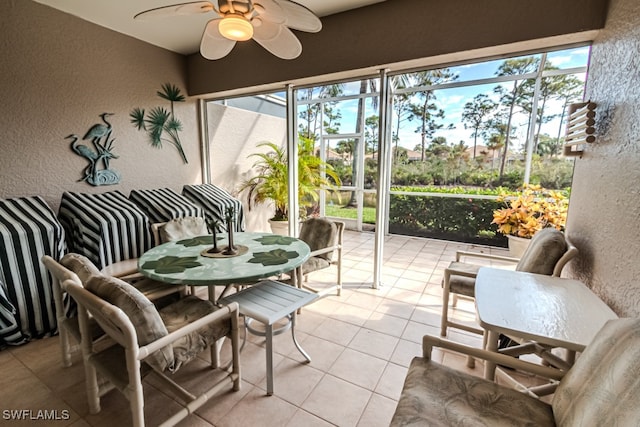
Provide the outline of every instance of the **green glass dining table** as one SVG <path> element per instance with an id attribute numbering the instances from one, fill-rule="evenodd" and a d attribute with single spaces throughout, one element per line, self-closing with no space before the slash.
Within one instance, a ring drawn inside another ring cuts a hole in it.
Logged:
<path id="1" fill-rule="evenodd" d="M 207 253 L 213 246 L 213 235 L 206 235 L 193 237 L 161 244 L 145 252 L 138 260 L 138 268 L 142 275 L 152 279 L 175 285 L 207 286 L 209 290 L 209 299 L 215 302 L 215 286 L 226 286 L 221 295 L 232 285 L 241 284 L 253 284 L 260 280 L 296 270 L 310 257 L 310 247 L 303 241 L 296 238 L 266 233 L 248 232 L 233 233 L 233 241 L 239 253 L 233 257 L 222 253 L 211 254 Z M 222 250 L 228 246 L 228 234 L 217 236 L 217 247 Z M 292 274 L 292 280 L 296 280 L 296 274 Z"/>

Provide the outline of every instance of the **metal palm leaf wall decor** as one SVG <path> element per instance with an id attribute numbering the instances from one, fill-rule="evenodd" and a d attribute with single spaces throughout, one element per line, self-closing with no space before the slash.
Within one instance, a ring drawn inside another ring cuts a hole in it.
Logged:
<path id="1" fill-rule="evenodd" d="M 156 107 L 152 109 L 147 113 L 143 108 L 135 108 L 130 112 L 131 123 L 139 130 L 145 131 L 148 135 L 150 144 L 154 147 L 161 148 L 165 142 L 174 146 L 180 155 L 186 165 L 188 162 L 179 137 L 179 133 L 182 129 L 182 122 L 176 118 L 174 111 L 174 103 L 179 102 L 184 102 L 185 98 L 178 87 L 169 83 L 165 83 L 157 94 L 160 97 L 170 102 L 170 111 L 162 107 Z"/>

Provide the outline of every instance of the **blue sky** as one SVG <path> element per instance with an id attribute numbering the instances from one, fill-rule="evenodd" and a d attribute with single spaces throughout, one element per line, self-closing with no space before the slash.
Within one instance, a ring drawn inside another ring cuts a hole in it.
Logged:
<path id="1" fill-rule="evenodd" d="M 446 125 L 452 124 L 455 128 L 451 130 L 440 129 L 434 136 L 444 136 L 450 144 L 457 143 L 462 140 L 469 146 L 473 145 L 472 130 L 464 128 L 461 117 L 464 105 L 479 93 L 484 93 L 495 100 L 499 99 L 493 90 L 499 83 L 493 83 L 477 86 L 469 86 L 439 90 L 435 92 L 437 99 L 437 105 L 445 111 L 445 119 L 441 122 Z M 498 68 L 505 61 L 501 59 L 479 63 L 459 66 L 450 68 L 458 77 L 456 81 L 467 81 L 495 77 Z M 559 68 L 563 69 L 587 66 L 589 47 L 585 46 L 561 51 L 549 52 L 547 56 L 547 61 Z M 340 102 L 335 108 L 339 109 L 342 115 L 340 133 L 351 133 L 355 131 L 355 118 L 358 103 L 357 99 Z M 400 132 L 400 145 L 412 150 L 420 141 L 420 134 L 415 132 L 418 125 L 417 120 L 410 122 L 404 122 Z M 513 148 L 517 149 L 526 139 L 528 118 L 523 114 L 518 114 L 514 116 L 517 139 Z M 542 133 L 547 133 L 555 138 L 559 131 L 563 132 L 559 117 L 542 126 Z M 548 103 L 545 108 L 545 112 L 559 115 L 562 110 L 562 103 L 558 101 Z M 359 89 L 359 82 L 351 82 L 344 86 L 344 93 L 357 93 Z M 371 103 L 367 102 L 367 116 L 378 113 L 371 107 Z M 577 78 L 584 80 L 585 73 L 576 74 Z M 512 82 L 502 83 L 511 87 Z M 395 120 L 392 128 L 395 130 Z"/>

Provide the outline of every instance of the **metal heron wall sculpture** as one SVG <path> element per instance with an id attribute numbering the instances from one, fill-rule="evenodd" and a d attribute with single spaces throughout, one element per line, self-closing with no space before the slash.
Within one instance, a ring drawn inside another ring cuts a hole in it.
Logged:
<path id="1" fill-rule="evenodd" d="M 79 138 L 76 134 L 69 134 L 65 139 L 71 139 L 71 149 L 78 155 L 88 160 L 89 164 L 84 170 L 84 177 L 78 181 L 85 181 L 90 184 L 96 186 L 118 184 L 121 179 L 120 173 L 110 168 L 109 160 L 119 158 L 112 151 L 115 138 L 111 138 L 112 126 L 107 120 L 106 117 L 114 114 L 105 112 L 99 115 L 104 123 L 100 123 L 93 125 L 86 133 L 82 140 L 91 140 L 93 145 L 93 149 L 86 145 L 78 144 Z M 97 168 L 102 161 L 102 169 Z"/>

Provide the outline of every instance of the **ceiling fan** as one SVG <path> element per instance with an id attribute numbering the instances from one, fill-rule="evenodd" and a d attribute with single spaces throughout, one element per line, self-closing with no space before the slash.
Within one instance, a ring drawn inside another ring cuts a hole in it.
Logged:
<path id="1" fill-rule="evenodd" d="M 232 50 L 237 41 L 244 41 L 252 38 L 269 52 L 282 59 L 294 59 L 302 53 L 302 45 L 290 28 L 307 32 L 319 32 L 322 27 L 321 20 L 305 7 L 289 0 L 217 0 L 217 6 L 209 1 L 199 1 L 176 4 L 152 9 L 136 14 L 133 19 L 141 20 L 180 15 L 188 15 L 214 12 L 217 16 L 206 24 L 200 44 L 200 52 L 206 59 L 215 60 L 224 57 Z"/>

